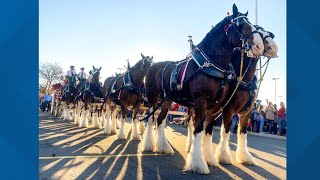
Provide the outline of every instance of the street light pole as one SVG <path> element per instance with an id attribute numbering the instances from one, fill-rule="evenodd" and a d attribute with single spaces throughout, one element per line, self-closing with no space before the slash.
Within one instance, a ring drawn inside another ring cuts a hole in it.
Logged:
<path id="1" fill-rule="evenodd" d="M 271 79 L 275 81 L 275 105 L 276 103 L 276 96 L 277 98 L 276 93 L 276 81 L 281 78 L 273 78 Z"/>
<path id="2" fill-rule="evenodd" d="M 255 0 L 255 24 L 258 25 L 258 0 Z M 255 73 L 256 77 L 258 77 L 258 71 L 257 69 Z M 260 62 L 261 64 L 261 61 Z"/>

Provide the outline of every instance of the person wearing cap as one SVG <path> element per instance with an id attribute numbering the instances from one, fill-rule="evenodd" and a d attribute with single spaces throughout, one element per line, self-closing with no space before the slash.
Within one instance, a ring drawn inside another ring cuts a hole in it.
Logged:
<path id="1" fill-rule="evenodd" d="M 85 83 L 87 75 L 85 71 L 84 73 L 84 68 L 83 66 L 80 70 L 80 71 L 78 75 L 78 76 L 80 83 Z"/>

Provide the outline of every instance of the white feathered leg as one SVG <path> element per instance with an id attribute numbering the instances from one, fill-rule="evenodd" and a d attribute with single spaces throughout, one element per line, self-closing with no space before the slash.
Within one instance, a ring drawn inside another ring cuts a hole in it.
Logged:
<path id="1" fill-rule="evenodd" d="M 102 133 L 105 134 L 111 134 L 110 119 L 110 107 L 107 103 L 106 105 L 105 119 L 104 128 L 104 129 Z"/>
<path id="2" fill-rule="evenodd" d="M 105 113 L 103 113 L 101 112 L 99 119 L 99 121 L 101 125 L 101 127 L 104 127 L 105 122 L 105 118 L 103 117 L 105 117 Z"/>
<path id="3" fill-rule="evenodd" d="M 76 111 L 79 111 L 77 113 L 76 124 L 80 125 L 81 121 L 81 109 L 79 108 L 80 109 Z"/>
<path id="4" fill-rule="evenodd" d="M 186 146 L 185 150 L 186 152 L 190 152 L 190 150 L 192 142 L 192 134 L 194 130 L 193 121 L 194 120 L 190 117 L 189 123 L 188 126 L 188 132 Z"/>
<path id="5" fill-rule="evenodd" d="M 118 112 L 118 108 L 116 107 L 112 113 L 111 120 L 111 133 L 117 134 L 117 126 L 116 128 L 117 118 L 116 117 Z"/>
<path id="6" fill-rule="evenodd" d="M 119 123 L 121 120 L 120 115 L 117 119 L 116 117 L 115 123 L 116 125 L 116 129 L 119 129 L 120 128 L 120 124 Z"/>
<path id="7" fill-rule="evenodd" d="M 94 112 L 93 117 L 94 115 L 93 120 L 93 124 L 95 128 L 99 128 L 100 130 L 101 126 L 101 125 L 98 120 L 98 113 L 96 112 Z"/>
<path id="8" fill-rule="evenodd" d="M 71 120 L 75 120 L 76 112 L 75 107 L 72 111 L 71 116 Z"/>
<path id="9" fill-rule="evenodd" d="M 74 109 L 75 113 L 74 124 L 77 124 L 77 120 L 79 115 L 78 109 Z"/>
<path id="10" fill-rule="evenodd" d="M 61 114 L 60 119 L 63 119 L 65 115 L 65 108 L 63 104 L 59 105 L 62 107 L 59 107 L 61 111 Z"/>
<path id="11" fill-rule="evenodd" d="M 137 128 L 138 124 L 137 126 L 138 122 L 138 119 L 136 118 L 137 119 L 133 119 L 132 122 L 132 127 L 131 136 L 131 140 L 141 140 L 141 137 L 138 132 L 138 126 Z"/>
<path id="12" fill-rule="evenodd" d="M 138 118 L 139 120 L 139 132 L 141 136 L 142 136 L 145 130 L 145 126 L 144 121 L 140 121 L 140 119 L 144 119 L 145 114 L 145 110 L 144 113 L 142 113 L 140 118 Z"/>
<path id="13" fill-rule="evenodd" d="M 210 172 L 207 164 L 202 153 L 201 147 L 201 143 L 203 134 L 203 131 L 199 133 L 198 132 L 195 136 L 192 132 L 193 139 L 190 151 L 188 154 L 185 167 L 184 168 L 185 171 L 191 171 L 195 173 L 204 174 L 209 174 Z"/>
<path id="14" fill-rule="evenodd" d="M 88 127 L 88 121 L 87 114 L 89 114 L 89 112 L 84 110 L 82 113 L 81 119 L 82 119 L 80 126 L 81 128 L 84 127 Z"/>
<path id="15" fill-rule="evenodd" d="M 147 127 L 145 131 L 144 130 L 143 139 L 141 142 L 141 150 L 142 152 L 149 151 L 155 152 L 155 139 L 154 135 L 153 120 L 151 115 L 148 119 Z M 152 109 L 154 108 L 150 108 L 149 112 L 150 112 L 154 111 Z"/>
<path id="16" fill-rule="evenodd" d="M 247 146 L 247 134 L 241 133 L 240 132 L 240 128 L 237 129 L 239 129 L 237 134 L 238 142 L 236 152 L 236 158 L 237 162 L 245 164 L 254 165 L 258 165 L 253 157 L 249 152 Z"/>
<path id="17" fill-rule="evenodd" d="M 117 139 L 126 139 L 124 131 L 125 121 L 125 119 L 122 119 L 121 122 L 119 131 L 117 137 Z"/>
<path id="18" fill-rule="evenodd" d="M 217 147 L 215 155 L 216 159 L 219 163 L 228 164 L 232 164 L 232 158 L 229 145 L 229 140 L 230 132 L 226 133 L 225 130 L 224 126 L 222 123 L 220 134 L 220 141 L 218 147 Z"/>
<path id="19" fill-rule="evenodd" d="M 64 119 L 62 120 L 68 120 L 70 118 L 68 117 L 70 114 L 69 109 L 67 107 L 64 112 L 65 112 Z"/>
<path id="20" fill-rule="evenodd" d="M 203 136 L 202 143 L 202 152 L 204 156 L 205 161 L 207 162 L 208 166 L 216 166 L 217 168 L 218 164 L 214 156 L 212 148 L 212 134 L 206 134 Z"/>
<path id="21" fill-rule="evenodd" d="M 139 134 L 143 135 L 143 134 L 145 130 L 145 126 L 143 121 L 139 121 Z"/>
<path id="22" fill-rule="evenodd" d="M 157 135 L 157 151 L 161 153 L 169 154 L 173 154 L 174 152 L 165 135 L 164 128 L 166 123 L 166 119 L 167 118 L 163 119 L 161 124 L 158 126 Z"/>

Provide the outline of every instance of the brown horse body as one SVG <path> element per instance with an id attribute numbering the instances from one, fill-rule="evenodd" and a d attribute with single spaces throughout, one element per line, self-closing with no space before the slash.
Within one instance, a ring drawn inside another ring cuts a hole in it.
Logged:
<path id="1" fill-rule="evenodd" d="M 137 126 L 138 121 L 137 118 L 137 114 L 143 100 L 142 98 L 144 83 L 144 78 L 146 73 L 152 62 L 153 57 L 145 56 L 141 53 L 142 59 L 131 68 L 128 68 L 128 71 L 122 76 L 110 77 L 105 80 L 104 84 L 103 89 L 105 100 L 106 109 L 105 113 L 106 115 L 105 120 L 105 124 L 103 133 L 108 134 L 113 133 L 117 133 L 116 126 L 116 116 L 118 109 L 117 105 L 121 107 L 121 122 L 119 131 L 116 139 L 125 139 L 124 124 L 126 120 L 126 111 L 128 107 L 131 107 L 133 111 L 132 118 L 132 126 L 131 139 L 140 140 L 141 138 L 138 133 Z M 112 101 L 114 104 L 114 108 L 111 114 L 111 105 Z M 108 120 L 111 119 L 111 122 Z"/>
<path id="2" fill-rule="evenodd" d="M 146 90 L 146 94 L 149 104 L 150 112 L 154 111 L 160 97 L 166 98 L 163 102 L 161 112 L 157 120 L 157 140 L 153 141 L 152 133 L 153 129 L 150 123 L 154 120 L 150 117 L 148 120 L 148 126 L 145 137 L 142 143 L 142 151 L 146 151 L 151 150 L 166 153 L 174 153 L 164 134 L 164 127 L 166 122 L 165 118 L 172 101 L 178 102 L 194 109 L 194 116 L 193 121 L 194 127 L 193 134 L 193 141 L 191 145 L 191 149 L 188 155 L 185 170 L 207 174 L 209 170 L 206 162 L 211 162 L 211 165 L 216 165 L 215 160 L 209 160 L 202 154 L 201 147 L 201 142 L 203 135 L 203 130 L 206 125 L 204 122 L 210 122 L 212 115 L 219 110 L 228 91 L 228 84 L 225 84 L 226 79 L 218 76 L 220 75 L 208 75 L 204 69 L 214 66 L 226 70 L 231 62 L 232 54 L 234 48 L 243 45 L 244 41 L 239 37 L 246 37 L 245 40 L 251 47 L 251 53 L 260 56 L 263 51 L 263 46 L 261 37 L 254 32 L 255 28 L 248 22 L 245 14 L 239 13 L 235 5 L 233 8 L 234 16 L 226 18 L 210 31 L 204 39 L 198 46 L 200 50 L 190 56 L 185 76 L 185 80 L 182 90 L 174 92 L 170 87 L 170 76 L 175 64 L 167 64 L 170 62 L 163 62 L 157 63 L 151 66 L 147 73 L 145 86 Z M 225 73 L 217 73 L 224 77 Z M 213 72 L 219 68 L 214 68 Z M 236 21 L 236 24 L 231 24 Z"/>

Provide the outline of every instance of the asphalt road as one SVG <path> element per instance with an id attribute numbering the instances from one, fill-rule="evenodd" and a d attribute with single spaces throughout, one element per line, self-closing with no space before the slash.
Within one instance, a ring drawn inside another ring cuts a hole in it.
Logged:
<path id="1" fill-rule="evenodd" d="M 255 158 L 259 166 L 254 166 L 244 165 L 234 162 L 233 165 L 219 165 L 219 167 L 210 167 L 210 175 L 201 175 L 182 172 L 187 155 L 184 150 L 186 141 L 187 129 L 181 125 L 171 124 L 165 128 L 166 133 L 169 141 L 175 151 L 174 155 L 168 155 L 152 153 L 140 153 L 139 146 L 140 141 L 121 140 L 117 140 L 115 135 L 105 135 L 101 134 L 102 129 L 86 128 L 80 128 L 69 121 L 63 121 L 45 112 L 39 114 L 39 178 L 44 179 L 148 179 L 242 179 L 286 179 L 286 141 L 282 140 L 252 135 L 248 135 L 248 142 L 249 150 Z M 236 135 L 232 135 L 230 145 L 232 152 L 233 159 L 235 159 L 236 139 Z M 219 132 L 215 130 L 213 141 L 213 151 L 216 148 L 219 141 Z M 127 135 L 129 131 L 129 123 L 127 122 L 125 132 Z"/>

